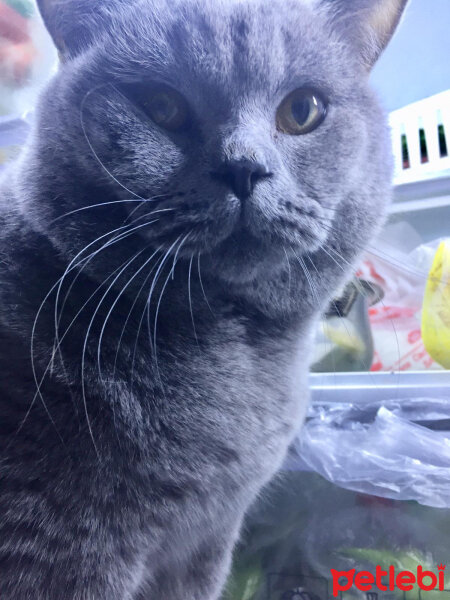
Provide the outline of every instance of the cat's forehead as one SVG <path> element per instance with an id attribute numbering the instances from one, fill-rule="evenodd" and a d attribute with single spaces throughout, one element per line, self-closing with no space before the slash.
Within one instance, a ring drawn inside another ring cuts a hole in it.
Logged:
<path id="1" fill-rule="evenodd" d="M 326 20 L 316 5 L 316 0 L 195 0 L 175 0 L 169 4 L 163 0 L 156 2 L 147 0 L 139 4 L 140 11 L 131 13 L 123 33 L 129 36 L 128 44 L 121 45 L 132 55 L 135 65 L 137 56 L 141 63 L 176 87 L 188 86 L 192 89 L 209 85 L 232 89 L 237 92 L 241 89 L 274 89 L 295 78 L 316 79 L 326 79 L 330 73 L 338 71 L 340 66 L 332 47 L 338 40 L 332 40 L 326 25 Z M 120 57 L 126 67 L 128 58 L 126 50 Z"/>

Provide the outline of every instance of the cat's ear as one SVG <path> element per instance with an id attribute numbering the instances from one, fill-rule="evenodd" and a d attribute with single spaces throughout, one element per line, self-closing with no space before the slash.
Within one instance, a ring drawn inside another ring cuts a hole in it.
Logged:
<path id="1" fill-rule="evenodd" d="M 36 0 L 44 22 L 63 60 L 75 56 L 90 46 L 95 38 L 100 35 L 108 20 L 108 9 L 112 9 L 111 5 L 119 4 L 121 0 Z"/>
<path id="2" fill-rule="evenodd" d="M 336 25 L 343 30 L 346 36 L 356 43 L 364 65 L 369 69 L 373 66 L 389 42 L 397 27 L 404 12 L 409 0 L 322 0 L 323 3 L 328 5 L 332 12 Z"/>

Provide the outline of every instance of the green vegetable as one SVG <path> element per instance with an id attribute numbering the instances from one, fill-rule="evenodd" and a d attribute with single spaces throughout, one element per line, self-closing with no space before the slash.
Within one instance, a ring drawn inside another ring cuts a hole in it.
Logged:
<path id="1" fill-rule="evenodd" d="M 229 580 L 222 600 L 253 600 L 256 594 L 263 584 L 264 580 L 264 574 L 260 566 L 255 561 L 254 563 L 234 569 L 232 575 Z"/>

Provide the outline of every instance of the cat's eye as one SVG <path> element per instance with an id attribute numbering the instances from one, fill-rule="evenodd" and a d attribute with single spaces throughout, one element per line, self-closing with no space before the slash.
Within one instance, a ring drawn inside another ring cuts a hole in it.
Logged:
<path id="1" fill-rule="evenodd" d="M 134 85 L 125 87 L 125 94 L 136 104 L 159 126 L 170 131 L 178 131 L 186 128 L 189 121 L 189 107 L 187 101 L 179 92 L 168 86 L 163 85 L 143 86 Z"/>
<path id="2" fill-rule="evenodd" d="M 303 135 L 309 133 L 318 127 L 323 121 L 327 112 L 327 104 L 323 97 L 317 92 L 311 89 L 297 89 L 288 95 L 283 101 L 277 110 L 276 121 L 278 130 L 289 135 Z"/>

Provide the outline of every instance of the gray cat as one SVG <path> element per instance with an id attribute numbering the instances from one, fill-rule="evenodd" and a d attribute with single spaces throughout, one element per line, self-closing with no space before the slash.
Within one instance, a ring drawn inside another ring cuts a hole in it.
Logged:
<path id="1" fill-rule="evenodd" d="M 0 600 L 214 600 L 222 591 L 244 514 L 261 489 L 281 465 L 287 449 L 302 422 L 307 404 L 307 376 L 314 323 L 381 223 L 390 195 L 390 152 L 386 121 L 368 84 L 369 72 L 397 25 L 407 0 L 40 0 L 41 14 L 61 53 L 61 67 L 40 98 L 32 141 L 2 179 L 0 213 Z"/>

